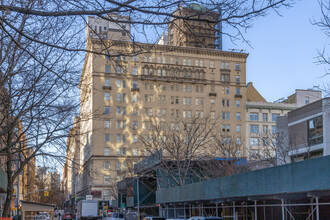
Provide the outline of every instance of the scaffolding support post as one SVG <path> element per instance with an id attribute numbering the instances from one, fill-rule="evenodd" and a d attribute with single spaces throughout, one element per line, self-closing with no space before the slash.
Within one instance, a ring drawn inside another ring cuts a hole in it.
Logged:
<path id="1" fill-rule="evenodd" d="M 263 201 L 263 206 L 264 204 L 263 209 L 263 215 L 264 213 L 263 217 L 264 215 L 264 220 L 266 220 L 266 210 L 265 201 Z"/>
<path id="2" fill-rule="evenodd" d="M 203 203 L 201 206 L 201 216 L 204 217 L 203 207 Z"/>
<path id="3" fill-rule="evenodd" d="M 184 219 L 186 219 L 186 210 L 185 207 L 186 209 L 186 204 L 184 202 Z"/>
<path id="4" fill-rule="evenodd" d="M 216 203 L 216 217 L 218 217 L 218 203 Z"/>
<path id="5" fill-rule="evenodd" d="M 167 204 L 166 206 L 166 213 L 168 219 L 169 217 L 169 208 Z"/>
<path id="6" fill-rule="evenodd" d="M 255 199 L 254 201 L 255 215 L 255 220 L 257 220 L 257 202 Z"/>
<path id="7" fill-rule="evenodd" d="M 191 216 L 191 204 L 189 204 L 189 219 Z"/>
<path id="8" fill-rule="evenodd" d="M 285 220 L 285 216 L 284 203 L 284 199 L 281 199 L 282 205 L 282 220 Z"/>
<path id="9" fill-rule="evenodd" d="M 236 220 L 236 214 L 235 205 L 235 201 L 233 201 L 233 220 Z"/>
<path id="10" fill-rule="evenodd" d="M 316 201 L 316 220 L 319 220 L 319 200 L 317 199 L 319 199 L 317 195 L 315 199 Z"/>
<path id="11" fill-rule="evenodd" d="M 313 196 L 311 199 L 311 203 L 310 201 L 311 205 L 310 213 L 311 217 L 311 220 L 314 220 L 313 214 L 312 213 L 314 208 L 313 205 Z"/>

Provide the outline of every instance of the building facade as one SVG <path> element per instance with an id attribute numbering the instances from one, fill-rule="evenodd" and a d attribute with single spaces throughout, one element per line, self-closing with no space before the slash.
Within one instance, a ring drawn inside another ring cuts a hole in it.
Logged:
<path id="1" fill-rule="evenodd" d="M 106 39 L 97 39 L 88 33 L 87 48 L 98 53 L 87 53 L 79 87 L 81 95 L 80 148 L 80 165 L 83 169 L 82 173 L 81 190 L 76 191 L 78 197 L 92 194 L 94 199 L 105 200 L 113 199 L 116 194 L 116 182 L 127 176 L 129 165 L 139 160 L 146 155 L 139 142 L 138 135 L 151 133 L 153 120 L 163 121 L 168 123 L 175 122 L 178 117 L 187 119 L 197 116 L 202 118 L 209 114 L 211 118 L 220 118 L 220 122 L 227 132 L 233 133 L 241 145 L 240 156 L 245 156 L 245 129 L 246 65 L 246 59 L 249 54 L 222 51 L 208 48 L 196 47 L 165 45 L 154 45 L 139 43 L 134 43 L 116 38 L 111 38 L 113 30 L 107 29 Z M 91 33 L 91 25 L 87 25 L 87 32 Z M 100 27 L 94 24 L 94 29 L 99 31 Z M 105 26 L 100 22 L 101 31 Z"/>
<path id="2" fill-rule="evenodd" d="M 322 99 L 322 92 L 317 90 L 305 90 L 297 89 L 296 92 L 283 101 L 278 103 L 267 102 L 258 92 L 254 87 L 252 83 L 248 83 L 247 88 L 246 117 L 246 143 L 247 155 L 250 160 L 258 160 L 268 158 L 272 158 L 275 160 L 269 161 L 275 164 L 277 139 L 276 121 L 278 117 L 286 115 L 291 111 L 299 107 L 316 101 Z"/>
<path id="3" fill-rule="evenodd" d="M 330 155 L 330 150 L 329 137 L 330 137 L 329 128 L 330 98 L 326 98 L 298 108 L 288 113 L 288 115 L 279 118 L 277 124 L 278 132 L 282 133 L 284 137 L 284 142 L 278 148 L 278 164 L 290 163 L 312 158 Z"/>

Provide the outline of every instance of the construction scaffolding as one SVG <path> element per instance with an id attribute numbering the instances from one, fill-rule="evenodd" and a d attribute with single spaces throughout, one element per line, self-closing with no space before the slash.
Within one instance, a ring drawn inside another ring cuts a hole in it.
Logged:
<path id="1" fill-rule="evenodd" d="M 279 198 L 270 200 L 255 200 L 224 202 L 218 201 L 214 201 L 214 203 L 205 203 L 201 202 L 197 203 L 190 203 L 166 204 L 161 206 L 159 212 L 163 218 L 186 219 L 193 216 L 209 216 L 222 217 L 223 219 L 238 220 L 294 220 L 325 220 L 330 218 L 330 200 L 329 196 L 313 196 L 310 198 L 303 198 L 298 200 L 284 199 Z"/>

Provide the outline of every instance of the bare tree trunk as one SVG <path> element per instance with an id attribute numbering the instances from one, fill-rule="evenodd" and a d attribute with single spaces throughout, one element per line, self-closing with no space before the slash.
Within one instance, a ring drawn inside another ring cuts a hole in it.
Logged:
<path id="1" fill-rule="evenodd" d="M 10 158 L 8 158 L 6 165 L 7 165 L 7 177 L 8 181 L 7 190 L 6 200 L 5 201 L 3 213 L 3 217 L 9 217 L 10 213 L 10 206 L 13 196 L 13 181 L 14 183 L 12 168 L 12 159 Z M 12 157 L 11 156 L 11 155 L 8 151 L 8 157 Z"/>

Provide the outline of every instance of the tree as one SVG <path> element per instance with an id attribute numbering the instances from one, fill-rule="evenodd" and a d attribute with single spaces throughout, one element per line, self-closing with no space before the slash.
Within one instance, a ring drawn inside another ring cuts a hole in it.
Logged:
<path id="1" fill-rule="evenodd" d="M 220 128 L 221 120 L 209 116 L 203 117 L 195 116 L 191 118 L 177 118 L 172 122 L 167 122 L 154 118 L 150 123 L 149 131 L 137 134 L 141 144 L 140 148 L 146 152 L 145 155 L 151 155 L 158 171 L 165 179 L 157 179 L 164 184 L 179 186 L 196 181 L 200 181 L 217 177 L 235 174 L 243 171 L 242 166 L 238 165 L 241 148 L 241 144 L 232 133 L 225 131 Z"/>
<path id="2" fill-rule="evenodd" d="M 330 1 L 328 0 L 318 0 L 319 3 L 321 11 L 321 18 L 318 20 L 313 19 L 312 24 L 313 24 L 320 27 L 328 38 L 330 37 L 330 19 L 329 15 L 330 7 Z M 323 49 L 323 50 L 318 51 L 317 63 L 320 64 L 325 65 L 326 67 L 326 73 L 324 74 L 328 75 L 330 72 L 329 73 L 330 58 L 328 54 L 327 55 L 327 50 L 325 46 Z M 328 88 L 326 88 L 326 91 L 328 91 Z"/>
<path id="3" fill-rule="evenodd" d="M 130 16 L 129 22 L 135 32 L 149 36 L 153 33 L 158 33 L 168 25 L 178 20 L 191 21 L 205 19 L 200 16 L 211 11 L 221 11 L 220 16 L 211 19 L 213 23 L 219 22 L 232 28 L 234 32 L 227 31 L 222 33 L 234 39 L 240 36 L 244 39 L 243 30 L 251 26 L 255 18 L 266 15 L 270 10 L 276 10 L 289 6 L 289 0 L 268 0 L 260 1 L 238 0 L 223 0 L 218 2 L 186 1 L 153 1 L 147 2 L 139 0 L 133 1 L 60 1 L 29 1 L 2 0 L 0 4 L 0 37 L 1 41 L 0 64 L 0 89 L 1 93 L 0 102 L 1 113 L 0 122 L 0 140 L 1 146 L 0 153 L 6 160 L 3 166 L 7 172 L 8 183 L 7 196 L 3 215 L 8 216 L 10 203 L 12 199 L 13 183 L 20 173 L 31 159 L 41 156 L 57 160 L 64 156 L 67 134 L 72 125 L 73 116 L 76 112 L 80 103 L 75 95 L 79 80 L 83 56 L 83 52 L 94 52 L 85 47 L 85 41 L 83 31 L 87 15 L 96 16 L 122 25 L 123 21 L 113 19 L 109 14 L 116 13 Z M 179 15 L 171 13 L 179 6 L 193 3 L 205 3 L 207 7 L 189 16 Z M 129 36 L 133 42 L 140 41 L 139 37 L 133 34 Z M 27 149 L 32 149 L 32 154 L 23 154 Z M 147 38 L 143 41 L 156 42 L 155 38 L 151 39 Z M 109 52 L 112 46 L 105 43 Z M 144 52 L 138 49 L 133 52 L 138 53 Z M 26 135 L 26 141 L 21 138 Z M 20 124 L 22 125 L 22 129 L 18 129 Z"/>
<path id="4" fill-rule="evenodd" d="M 47 47 L 46 43 L 61 45 L 71 45 L 76 43 L 72 37 L 68 39 L 66 33 L 69 19 L 46 18 L 41 20 L 33 16 L 1 10 L 1 25 L 0 80 L 0 106 L 1 110 L 0 123 L 0 155 L 3 162 L 2 167 L 6 170 L 8 182 L 7 195 L 3 212 L 3 216 L 8 216 L 13 193 L 13 184 L 26 165 L 35 157 L 51 157 L 55 159 L 63 157 L 62 153 L 65 148 L 65 140 L 68 130 L 72 124 L 72 116 L 76 111 L 79 104 L 74 94 L 77 85 L 80 69 L 78 65 L 82 60 L 77 52 L 70 52 L 52 47 Z M 37 7 L 38 3 L 33 1 L 21 3 L 27 9 Z M 31 34 L 33 40 L 23 36 L 25 32 Z M 43 43 L 38 45 L 37 41 L 42 39 Z"/>

